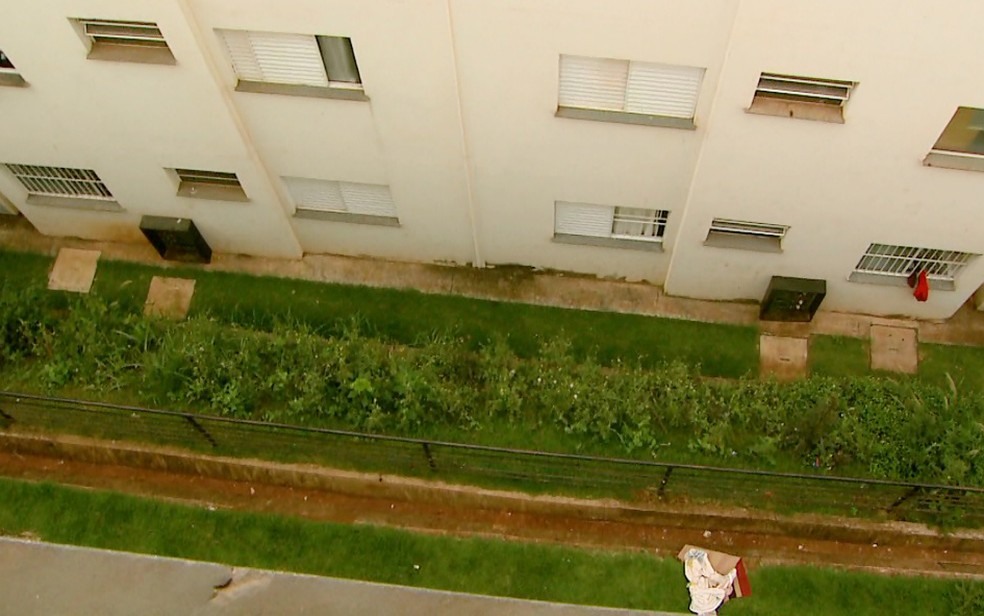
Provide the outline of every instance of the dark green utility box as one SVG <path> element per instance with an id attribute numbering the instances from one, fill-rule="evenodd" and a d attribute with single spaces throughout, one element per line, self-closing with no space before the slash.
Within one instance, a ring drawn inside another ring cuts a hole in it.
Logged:
<path id="1" fill-rule="evenodd" d="M 759 320 L 797 322 L 810 322 L 826 294 L 826 280 L 773 276 L 761 305 Z"/>
<path id="2" fill-rule="evenodd" d="M 211 258 L 212 250 L 191 219 L 155 216 L 142 216 L 140 224 L 141 230 L 163 259 L 168 260 L 195 263 L 209 263 Z"/>

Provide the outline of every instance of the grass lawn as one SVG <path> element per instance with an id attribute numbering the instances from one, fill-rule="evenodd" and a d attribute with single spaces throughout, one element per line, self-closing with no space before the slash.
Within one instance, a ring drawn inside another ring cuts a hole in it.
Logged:
<path id="1" fill-rule="evenodd" d="M 112 493 L 0 479 L 0 532 L 13 535 L 30 531 L 47 541 L 257 567 L 432 588 L 553 601 L 681 612 L 687 612 L 688 598 L 680 563 L 642 553 L 598 551 L 538 544 L 422 535 L 393 529 L 320 523 L 299 519 L 221 510 L 216 511 Z M 936 579 L 880 576 L 806 567 L 764 567 L 750 572 L 754 596 L 728 604 L 723 614 L 764 615 L 803 613 L 811 616 L 905 614 L 976 614 L 973 602 L 984 598 L 984 587 Z"/>
<path id="2" fill-rule="evenodd" d="M 970 347 L 920 343 L 920 354 L 919 377 L 927 380 L 939 386 L 949 387 L 948 374 L 956 387 L 957 392 L 968 391 L 980 392 L 984 390 L 984 349 L 977 347 Z"/>
<path id="3" fill-rule="evenodd" d="M 811 374 L 836 377 L 866 375 L 871 373 L 869 365 L 869 340 L 840 336 L 814 335 L 810 339 L 809 364 Z"/>
<path id="4" fill-rule="evenodd" d="M 521 356 L 533 356 L 541 341 L 563 335 L 571 339 L 574 351 L 580 355 L 594 354 L 605 364 L 618 359 L 650 365 L 674 359 L 698 366 L 708 376 L 738 377 L 758 372 L 757 331 L 754 327 L 556 308 L 514 303 L 471 299 L 457 296 L 426 294 L 411 290 L 384 289 L 212 271 L 191 267 L 160 267 L 101 259 L 92 293 L 138 308 L 143 304 L 153 275 L 189 277 L 197 280 L 190 314 L 208 314 L 224 322 L 265 330 L 287 317 L 307 324 L 323 334 L 339 333 L 357 319 L 371 335 L 411 345 L 438 334 L 464 338 L 476 347 L 496 336 L 506 336 L 510 347 Z M 43 282 L 52 259 L 48 256 L 0 251 L 0 269 L 19 271 L 16 283 Z"/>

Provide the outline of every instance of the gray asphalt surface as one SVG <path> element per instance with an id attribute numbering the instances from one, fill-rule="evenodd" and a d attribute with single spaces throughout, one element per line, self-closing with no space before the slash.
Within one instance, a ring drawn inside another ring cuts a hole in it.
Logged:
<path id="1" fill-rule="evenodd" d="M 165 616 L 198 616 L 335 615 L 356 616 L 377 614 L 419 616 L 445 614 L 460 616 L 675 616 L 662 613 L 577 606 L 491 597 L 234 567 L 225 565 L 51 544 L 0 537 L 0 616 Z"/>

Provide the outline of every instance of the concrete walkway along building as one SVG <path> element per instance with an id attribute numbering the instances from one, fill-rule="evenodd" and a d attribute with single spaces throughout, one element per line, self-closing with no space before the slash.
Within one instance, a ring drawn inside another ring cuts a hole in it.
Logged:
<path id="1" fill-rule="evenodd" d="M 148 216 L 192 222 L 211 251 L 284 258 L 320 253 L 366 255 L 403 261 L 519 265 L 652 282 L 674 295 L 706 299 L 759 300 L 774 275 L 826 281 L 822 310 L 935 319 L 951 317 L 984 283 L 984 220 L 979 211 L 984 175 L 984 56 L 967 51 L 984 16 L 984 6 L 970 0 L 896 2 L 835 0 L 819 6 L 770 0 L 425 0 L 397 3 L 384 0 L 163 0 L 151 3 L 11 0 L 0 26 L 0 104 L 5 132 L 0 144 L 0 210 L 25 218 L 46 235 L 145 242 L 139 225 Z M 929 286 L 929 301 L 916 302 L 906 280 L 924 274 Z"/>

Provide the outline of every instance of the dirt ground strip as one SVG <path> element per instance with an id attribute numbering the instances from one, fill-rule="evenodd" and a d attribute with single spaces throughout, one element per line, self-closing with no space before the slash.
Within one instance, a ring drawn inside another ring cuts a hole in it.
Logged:
<path id="1" fill-rule="evenodd" d="M 637 519 L 602 519 L 581 513 L 532 512 L 528 509 L 463 506 L 460 498 L 422 502 L 390 497 L 383 498 L 212 477 L 19 453 L 6 449 L 0 451 L 0 475 L 29 480 L 45 480 L 71 485 L 119 491 L 200 506 L 273 513 L 341 523 L 383 525 L 430 533 L 463 536 L 479 536 L 615 549 L 647 550 L 666 556 L 675 555 L 682 545 L 689 543 L 743 555 L 751 568 L 764 564 L 817 564 L 888 572 L 984 577 L 984 533 L 966 533 L 956 538 L 918 531 L 901 538 L 886 525 L 858 523 L 844 530 L 850 541 L 813 531 L 791 532 L 788 524 L 743 524 L 721 515 L 714 524 L 708 524 L 707 517 L 695 517 L 679 511 L 659 517 L 640 515 Z"/>

